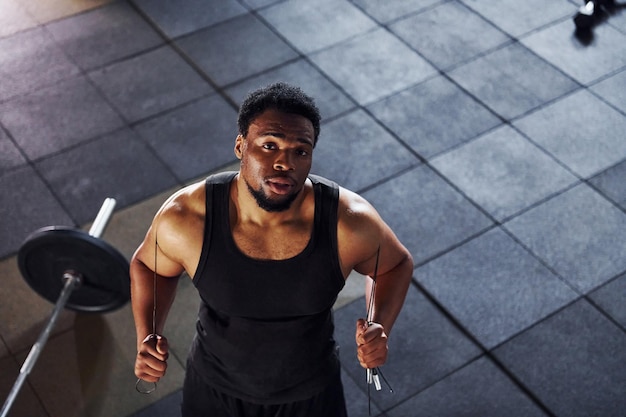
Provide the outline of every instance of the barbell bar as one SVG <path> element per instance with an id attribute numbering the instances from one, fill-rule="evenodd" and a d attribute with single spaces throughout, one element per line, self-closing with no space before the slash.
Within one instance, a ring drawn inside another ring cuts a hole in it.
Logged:
<path id="1" fill-rule="evenodd" d="M 18 266 L 23 277 L 29 286 L 42 297 L 56 304 L 46 325 L 33 346 L 21 368 L 17 379 L 0 412 L 0 417 L 6 417 L 22 386 L 31 371 L 48 339 L 61 311 L 65 308 L 80 312 L 99 313 L 115 310 L 129 301 L 130 293 L 129 262 L 115 248 L 100 238 L 110 220 L 116 204 L 116 200 L 108 197 L 102 205 L 89 231 L 59 226 L 44 227 L 31 234 L 19 249 L 18 256 Z"/>

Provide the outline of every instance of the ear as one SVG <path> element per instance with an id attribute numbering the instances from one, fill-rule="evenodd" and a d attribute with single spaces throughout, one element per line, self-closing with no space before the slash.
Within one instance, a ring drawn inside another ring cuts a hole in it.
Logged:
<path id="1" fill-rule="evenodd" d="M 244 139 L 243 135 L 239 134 L 236 139 L 234 150 L 234 152 L 237 158 L 241 160 L 242 159 L 244 144 Z"/>

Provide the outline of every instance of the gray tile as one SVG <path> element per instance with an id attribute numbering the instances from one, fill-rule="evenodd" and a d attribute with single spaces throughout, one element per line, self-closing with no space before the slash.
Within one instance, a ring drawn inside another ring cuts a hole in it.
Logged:
<path id="1" fill-rule="evenodd" d="M 623 368 L 626 361 L 626 334 L 589 305 L 586 301 L 580 301 L 575 304 L 514 339 L 495 351 L 496 355 L 555 415 L 573 417 L 593 416 L 614 417 L 623 416 L 623 412 L 626 407 L 626 373 Z"/>
<path id="2" fill-rule="evenodd" d="M 390 26 L 391 30 L 404 40 L 438 68 L 443 69 L 458 65 L 486 51 L 501 45 L 510 40 L 508 36 L 463 5 L 456 2 L 448 2 L 394 23 Z"/>
<path id="3" fill-rule="evenodd" d="M 237 135 L 237 113 L 233 107 L 218 95 L 213 95 L 136 126 L 135 129 L 156 152 L 162 161 L 167 164 L 181 182 L 187 181 L 205 174 L 236 159 L 233 151 L 235 139 Z"/>
<path id="4" fill-rule="evenodd" d="M 2 339 L 2 337 L 0 337 L 0 360 L 4 359 L 5 357 L 9 356 L 9 352 L 8 348 Z"/>
<path id="5" fill-rule="evenodd" d="M 137 136 L 131 130 L 123 129 L 97 140 L 90 142 L 63 153 L 39 162 L 36 167 L 80 225 L 94 219 L 104 199 L 108 197 L 116 198 L 119 208 L 135 203 L 176 184 L 175 180 L 169 172 L 154 156 Z"/>
<path id="6" fill-rule="evenodd" d="M 626 259 L 623 254 L 626 243 L 626 214 L 585 185 L 580 185 L 532 209 L 504 225 L 508 229 L 521 240 L 521 242 L 581 292 L 585 293 L 606 282 L 626 269 Z"/>
<path id="7" fill-rule="evenodd" d="M 50 23 L 46 27 L 52 34 L 62 49 L 83 69 L 91 69 L 139 52 L 144 49 L 154 47 L 164 41 L 159 36 L 126 2 L 116 2 L 88 12 Z"/>
<path id="8" fill-rule="evenodd" d="M 244 81 L 226 89 L 226 93 L 237 103 L 240 104 L 248 93 L 261 86 L 265 86 L 274 82 L 283 81 L 300 87 L 306 93 L 313 97 L 319 109 L 323 119 L 329 118 L 355 107 L 355 103 L 333 84 L 305 59 L 300 59 L 278 68 L 248 79 Z"/>
<path id="9" fill-rule="evenodd" d="M 618 164 L 590 179 L 590 183 L 596 187 L 610 199 L 620 205 L 624 209 L 626 209 L 626 160 Z"/>
<path id="10" fill-rule="evenodd" d="M 435 168 L 453 182 L 470 198 L 496 218 L 502 220 L 563 189 L 577 182 L 577 178 L 507 125 L 497 129 L 477 139 L 434 159 L 432 163 Z"/>
<path id="11" fill-rule="evenodd" d="M 546 150 L 576 173 L 585 178 L 596 174 L 621 161 L 626 154 L 626 141 L 623 136 L 615 132 L 626 132 L 626 120 L 623 115 L 585 90 L 581 90 L 515 122 L 514 126 L 519 129 L 541 147 Z"/>
<path id="12" fill-rule="evenodd" d="M 134 340 L 118 340 L 115 336 L 115 323 L 111 326 L 102 315 L 78 316 L 74 329 L 50 339 L 28 381 L 37 393 L 50 416 L 74 416 L 97 417 L 124 416 L 134 411 L 143 404 L 180 389 L 184 373 L 183 369 L 171 360 L 168 361 L 167 376 L 160 381 L 158 389 L 150 396 L 141 395 L 134 390 L 135 379 L 133 369 L 136 353 Z M 59 383 L 59 375 L 63 375 L 63 383 Z"/>
<path id="13" fill-rule="evenodd" d="M 15 145 L 2 128 L 0 128 L 0 175 L 1 175 L 8 170 L 19 166 L 25 164 L 26 160 Z"/>
<path id="14" fill-rule="evenodd" d="M 254 9 L 258 9 L 264 7 L 283 1 L 284 0 L 241 0 L 243 3 Z"/>
<path id="15" fill-rule="evenodd" d="M 626 71 L 622 71 L 613 76 L 606 79 L 590 87 L 591 90 L 598 95 L 623 112 L 626 113 Z M 626 17 L 626 12 L 623 13 Z"/>
<path id="16" fill-rule="evenodd" d="M 626 274 L 624 274 L 595 291 L 589 294 L 589 297 L 603 310 L 608 314 L 622 326 L 626 329 Z"/>
<path id="17" fill-rule="evenodd" d="M 173 38 L 222 22 L 239 15 L 246 13 L 246 9 L 239 4 L 236 0 L 224 0 L 216 1 L 194 0 L 132 0 L 168 37 Z"/>
<path id="18" fill-rule="evenodd" d="M 364 195 L 377 209 L 385 221 L 389 224 L 412 254 L 416 265 L 421 263 L 449 249 L 492 225 L 492 221 L 426 166 L 422 165 L 403 174 L 392 180 L 367 191 Z"/>
<path id="19" fill-rule="evenodd" d="M 8 36 L 23 30 L 37 26 L 36 20 L 31 16 L 28 13 L 22 6 L 20 1 L 16 0 L 5 0 L 0 3 L 0 37 Z"/>
<path id="20" fill-rule="evenodd" d="M 0 247 L 0 258 L 15 253 L 26 237 L 35 230 L 45 226 L 61 224 L 71 226 L 75 225 L 63 208 L 31 166 L 24 166 L 0 176 L 0 186 L 3 204 L 0 204 Z"/>
<path id="21" fill-rule="evenodd" d="M 562 20 L 563 18 L 573 16 L 578 7 L 567 0 L 554 0 L 547 2 L 543 0 L 528 0 L 524 1 L 512 0 L 503 0 L 495 2 L 491 1 L 469 0 L 460 0 L 465 4 L 475 10 L 487 19 L 514 37 L 518 37 L 555 21 Z"/>
<path id="22" fill-rule="evenodd" d="M 89 76 L 99 88 L 124 116 L 129 121 L 136 121 L 166 110 L 207 94 L 213 91 L 212 87 L 197 74 L 185 61 L 168 46 L 152 51 L 89 73 Z"/>
<path id="23" fill-rule="evenodd" d="M 182 390 L 179 390 L 145 408 L 140 411 L 127 417 L 179 417 L 181 414 Z"/>
<path id="24" fill-rule="evenodd" d="M 436 74 L 436 70 L 422 58 L 398 39 L 385 30 L 378 29 L 312 55 L 310 59 L 361 104 L 367 104 L 399 91 L 428 78 Z M 341 61 L 341 65 L 336 64 Z"/>
<path id="25" fill-rule="evenodd" d="M 428 159 L 437 154 L 459 145 L 500 124 L 500 119 L 471 97 L 444 77 L 435 77 L 416 86 L 373 104 L 368 107 L 375 117 L 424 158 Z"/>
<path id="26" fill-rule="evenodd" d="M 123 120 L 110 106 L 92 85 L 83 76 L 65 80 L 57 84 L 0 104 L 0 120 L 11 133 L 18 145 L 32 161 L 60 151 L 102 134 L 109 132 L 123 125 Z"/>
<path id="27" fill-rule="evenodd" d="M 418 159 L 409 154 L 404 147 L 362 110 L 357 110 L 330 122 L 323 127 L 319 140 L 313 154 L 313 161 L 312 172 L 326 177 L 351 190 L 358 191 L 381 180 L 419 163 Z"/>
<path id="28" fill-rule="evenodd" d="M 624 9 L 623 1 L 621 5 L 617 1 L 615 7 L 609 10 L 608 22 L 611 26 L 625 34 L 626 34 L 626 12 Z"/>
<path id="29" fill-rule="evenodd" d="M 32 416 L 45 416 L 47 414 L 38 397 L 37 393 L 33 391 L 29 383 L 25 383 L 16 398 L 7 417 Z M 0 369 L 3 369 L 0 373 L 0 398 L 2 398 L 2 404 L 4 404 L 5 400 L 19 375 L 20 367 L 13 357 L 0 358 Z"/>
<path id="30" fill-rule="evenodd" d="M 397 19 L 409 14 L 414 13 L 432 6 L 438 3 L 444 2 L 449 0 L 398 0 L 391 2 L 382 2 L 378 0 L 353 0 L 354 3 L 379 22 L 384 23 Z"/>
<path id="31" fill-rule="evenodd" d="M 353 417 L 370 417 L 375 416 L 380 417 L 384 416 L 374 401 L 368 403 L 368 396 L 358 385 L 346 371 L 342 369 L 342 381 L 344 389 L 344 395 L 348 416 Z M 359 375 L 360 377 L 364 377 L 364 375 Z"/>
<path id="32" fill-rule="evenodd" d="M 482 57 L 458 68 L 451 72 L 450 76 L 464 88 L 500 115 L 507 119 L 512 119 L 540 106 L 545 103 L 577 88 L 575 83 L 519 44 L 512 44 Z"/>
<path id="33" fill-rule="evenodd" d="M 247 14 L 180 39 L 176 42 L 180 47 L 218 86 L 224 86 L 278 66 L 297 57 L 297 53 L 253 15 Z M 233 53 L 233 51 L 250 51 L 242 53 Z"/>
<path id="34" fill-rule="evenodd" d="M 574 36 L 573 24 L 569 19 L 534 33 L 522 39 L 521 42 L 536 53 L 578 81 L 584 84 L 590 83 L 625 66 L 626 62 L 626 34 L 619 32 L 609 25 L 599 25 L 593 29 L 593 40 L 591 45 L 585 45 Z"/>
<path id="35" fill-rule="evenodd" d="M 36 28 L 5 38 L 0 38 L 0 76 L 2 80 L 0 84 L 0 101 L 19 95 L 73 76 L 79 73 L 79 68 L 68 59 L 46 31 L 40 28 Z"/>
<path id="36" fill-rule="evenodd" d="M 269 8 L 263 10 L 259 13 L 283 36 L 300 51 L 306 54 L 325 48 L 338 43 L 374 28 L 376 23 L 349 2 L 338 2 L 334 0 L 320 0 L 313 2 L 306 0 L 293 0 L 288 2 L 279 3 Z"/>
<path id="37" fill-rule="evenodd" d="M 467 329 L 489 350 L 532 325 L 576 298 L 577 294 L 566 284 L 500 229 L 494 229 L 417 269 L 416 276 L 419 282 Z"/>
<path id="38" fill-rule="evenodd" d="M 480 355 L 480 350 L 472 343 L 430 302 L 414 287 L 410 287 L 403 309 L 398 318 L 389 337 L 389 353 L 387 362 L 381 369 L 395 392 L 391 393 L 386 389 L 371 392 L 373 401 L 380 409 L 385 410 L 405 400 L 416 392 L 428 387 L 446 375 Z M 362 298 L 336 311 L 335 316 L 335 337 L 341 348 L 341 356 L 342 366 L 348 375 L 353 379 L 363 392 L 367 392 L 365 372 L 356 359 L 356 347 L 354 339 L 356 319 L 365 316 L 365 302 Z"/>
<path id="39" fill-rule="evenodd" d="M 403 417 L 407 416 L 418 417 L 446 416 L 463 417 L 472 417 L 476 416 L 485 417 L 537 417 L 547 415 L 503 373 L 488 358 L 482 357 L 388 412 L 389 417 Z"/>

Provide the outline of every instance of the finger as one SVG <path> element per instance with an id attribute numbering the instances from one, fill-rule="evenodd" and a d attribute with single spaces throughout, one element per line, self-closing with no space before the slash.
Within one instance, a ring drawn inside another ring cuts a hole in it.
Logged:
<path id="1" fill-rule="evenodd" d="M 361 352 L 357 352 L 357 356 L 358 360 L 362 367 L 367 368 L 374 368 L 378 366 L 382 366 L 386 362 L 388 353 L 386 349 L 377 349 L 377 350 L 370 352 L 365 353 Z"/>
<path id="2" fill-rule="evenodd" d="M 151 335 L 146 338 L 140 347 L 140 353 L 146 354 L 154 357 L 162 361 L 166 361 L 169 355 L 168 353 L 169 349 L 167 339 L 161 336 Z"/>
<path id="3" fill-rule="evenodd" d="M 363 343 L 359 341 L 361 336 L 365 331 L 367 328 L 367 323 L 365 319 L 359 318 L 356 323 L 356 328 L 355 339 L 357 344 Z"/>
<path id="4" fill-rule="evenodd" d="M 377 338 L 386 337 L 382 325 L 375 323 L 371 323 L 360 336 L 360 344 L 366 344 L 371 342 L 377 339 Z"/>
<path id="5" fill-rule="evenodd" d="M 157 338 L 156 348 L 157 352 L 164 356 L 166 361 L 168 355 L 169 349 L 168 340 L 164 337 L 159 335 Z"/>
<path id="6" fill-rule="evenodd" d="M 145 353 L 138 353 L 135 365 L 135 372 L 136 376 L 140 378 L 154 383 L 153 378 L 159 378 L 166 374 L 165 373 L 167 369 L 167 363 Z"/>

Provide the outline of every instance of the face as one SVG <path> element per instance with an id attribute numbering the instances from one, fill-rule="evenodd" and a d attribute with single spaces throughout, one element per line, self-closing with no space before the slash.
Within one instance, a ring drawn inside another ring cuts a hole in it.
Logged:
<path id="1" fill-rule="evenodd" d="M 311 168 L 314 139 L 314 130 L 311 121 L 302 116 L 270 109 L 262 113 L 251 123 L 246 137 L 238 135 L 235 146 L 235 153 L 241 161 L 240 176 L 245 182 L 251 194 L 262 209 L 274 212 L 287 210 L 301 191 Z"/>

